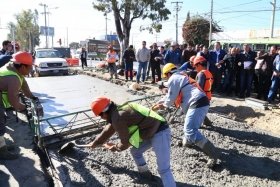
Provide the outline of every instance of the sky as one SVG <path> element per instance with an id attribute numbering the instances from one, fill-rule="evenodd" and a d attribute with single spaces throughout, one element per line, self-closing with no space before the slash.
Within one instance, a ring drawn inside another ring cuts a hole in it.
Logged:
<path id="1" fill-rule="evenodd" d="M 54 47 L 59 47 L 58 41 L 60 37 L 63 45 L 67 45 L 67 32 L 68 34 L 68 44 L 72 42 L 79 42 L 89 38 L 95 37 L 96 39 L 105 34 L 106 23 L 103 13 L 93 9 L 92 4 L 93 0 L 47 0 L 43 1 L 37 0 L 13 0 L 6 3 L 1 3 L 0 14 L 0 43 L 7 38 L 7 33 L 9 32 L 6 28 L 8 22 L 16 22 L 13 15 L 19 13 L 23 10 L 31 9 L 32 10 L 37 9 L 39 13 L 39 26 L 45 26 L 44 13 L 44 7 L 39 5 L 41 3 L 48 5 L 47 12 L 51 13 L 46 19 L 50 27 L 55 27 L 55 36 L 53 37 Z M 238 0 L 232 1 L 218 0 L 214 0 L 213 7 L 213 18 L 225 31 L 244 30 L 270 28 L 272 11 L 259 11 L 262 10 L 272 10 L 271 0 Z M 176 40 L 176 13 L 175 8 L 174 0 L 166 0 L 166 7 L 172 12 L 167 21 L 162 22 L 163 28 L 160 33 L 149 34 L 148 31 L 139 31 L 140 25 L 148 25 L 152 22 L 146 18 L 146 20 L 138 19 L 133 22 L 131 31 L 130 44 L 141 47 L 141 41 L 146 40 L 149 45 L 157 40 L 162 42 L 166 39 Z M 180 0 L 180 10 L 178 13 L 178 35 L 179 43 L 182 43 L 182 26 L 185 22 L 188 10 L 193 15 L 197 14 L 209 16 L 210 8 L 210 0 Z M 108 14 L 107 31 L 108 34 L 115 32 L 114 18 L 112 14 Z M 280 28 L 280 11 L 276 11 L 275 16 L 275 28 Z M 45 45 L 45 37 L 41 35 L 40 39 L 41 43 L 41 47 Z M 280 8 L 280 1 L 277 0 L 276 6 Z M 242 12 L 253 10 L 256 12 Z M 58 7 L 57 10 L 53 8 Z"/>

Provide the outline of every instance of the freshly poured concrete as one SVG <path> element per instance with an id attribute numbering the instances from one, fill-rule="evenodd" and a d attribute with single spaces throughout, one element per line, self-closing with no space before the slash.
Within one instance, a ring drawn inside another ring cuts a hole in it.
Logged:
<path id="1" fill-rule="evenodd" d="M 26 78 L 31 91 L 39 98 L 43 105 L 44 109 L 44 118 L 47 118 L 79 111 L 86 110 L 90 109 L 90 104 L 93 99 L 98 96 L 106 96 L 110 98 L 115 102 L 120 104 L 125 102 L 125 101 L 139 98 L 142 96 L 128 94 L 126 88 L 98 79 L 84 75 L 76 75 L 74 76 L 60 76 L 46 77 L 30 78 Z M 55 119 L 50 121 L 53 126 L 60 127 L 64 127 L 67 122 L 73 117 L 73 115 Z M 54 134 L 53 130 L 49 126 L 46 122 L 43 122 L 41 126 L 41 131 L 43 135 L 47 135 Z M 77 120 L 84 119 L 87 117 L 83 114 L 78 116 Z M 91 111 L 86 113 L 92 117 L 94 116 Z M 90 123 L 86 123 L 80 126 L 88 125 Z M 71 127 L 69 124 L 69 128 L 64 129 L 67 130 Z"/>

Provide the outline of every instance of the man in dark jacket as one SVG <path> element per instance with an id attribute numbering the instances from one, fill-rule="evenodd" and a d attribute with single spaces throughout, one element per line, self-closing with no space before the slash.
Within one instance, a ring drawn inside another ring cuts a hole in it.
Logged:
<path id="1" fill-rule="evenodd" d="M 230 54 L 228 54 L 224 57 L 223 61 L 224 61 L 225 72 L 224 73 L 224 78 L 223 82 L 222 93 L 227 93 L 225 94 L 230 95 L 232 90 L 232 85 L 234 80 L 236 76 L 237 69 L 239 60 L 239 58 L 236 53 L 236 48 L 232 48 Z"/>
<path id="2" fill-rule="evenodd" d="M 255 74 L 257 75 L 258 79 L 258 90 L 257 99 L 261 99 L 262 93 L 264 97 L 264 101 L 268 100 L 267 99 L 267 98 L 271 84 L 271 77 L 273 73 L 273 64 L 274 60 L 277 55 L 277 47 L 274 45 L 270 47 L 270 53 L 265 53 L 264 55 L 257 57 L 256 56 L 256 60 L 263 60 L 261 63 L 261 64 L 256 65 L 255 70 Z"/>
<path id="3" fill-rule="evenodd" d="M 192 56 L 196 55 L 196 53 L 193 49 L 192 51 L 193 46 L 190 44 L 188 44 L 187 48 L 182 52 L 183 62 L 184 63 L 189 61 Z"/>
<path id="4" fill-rule="evenodd" d="M 125 68 L 126 72 L 125 70 L 126 81 L 128 81 L 128 71 L 130 75 L 130 79 L 132 82 L 133 78 L 133 61 L 135 58 L 135 54 L 133 50 L 133 45 L 130 45 L 128 49 L 124 52 L 124 56 L 123 57 L 125 61 Z"/>
<path id="5" fill-rule="evenodd" d="M 223 70 L 223 59 L 226 54 L 226 53 L 224 50 L 220 49 L 220 43 L 218 42 L 216 42 L 214 46 L 214 50 L 210 51 L 209 56 L 209 60 L 208 58 L 209 64 L 209 70 L 213 76 L 214 80 L 215 80 L 212 89 L 212 93 L 215 88 L 217 92 L 219 95 L 221 92 L 221 82 Z"/>
<path id="6" fill-rule="evenodd" d="M 152 84 L 155 83 L 155 70 L 157 73 L 159 82 L 161 79 L 161 75 L 160 62 L 157 58 L 160 52 L 157 48 L 157 44 L 155 42 L 153 45 L 153 48 L 150 53 L 151 53 L 150 63 L 151 65 L 152 78 L 152 82 L 151 82 Z"/>
<path id="7" fill-rule="evenodd" d="M 87 67 L 87 52 L 83 46 L 80 56 L 80 57 L 82 65 L 82 69 L 84 69 L 84 66 Z"/>
<path id="8" fill-rule="evenodd" d="M 250 50 L 250 49 L 249 45 L 245 44 L 243 46 L 244 50 L 241 54 L 240 52 L 240 62 L 237 64 L 241 67 L 240 72 L 241 77 L 240 82 L 240 93 L 239 98 L 244 98 L 245 91 L 246 89 L 246 97 L 250 97 L 251 89 L 253 81 L 255 63 L 256 53 Z"/>
<path id="9" fill-rule="evenodd" d="M 0 51 L 0 55 L 5 55 L 5 54 L 7 50 L 9 45 L 11 45 L 11 42 L 7 40 L 4 40 L 2 43 L 2 50 Z"/>

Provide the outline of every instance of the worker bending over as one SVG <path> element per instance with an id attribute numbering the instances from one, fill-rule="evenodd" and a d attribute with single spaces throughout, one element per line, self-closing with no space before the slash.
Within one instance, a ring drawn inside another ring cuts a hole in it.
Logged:
<path id="1" fill-rule="evenodd" d="M 168 92 L 164 98 L 152 107 L 163 109 L 169 107 L 175 103 L 176 107 L 181 107 L 182 113 L 186 114 L 184 128 L 183 146 L 190 147 L 196 145 L 199 147 L 210 157 L 207 163 L 207 167 L 212 168 L 218 158 L 220 153 L 210 141 L 201 134 L 198 130 L 202 123 L 208 111 L 209 107 L 209 101 L 205 94 L 198 84 L 192 79 L 187 76 L 183 71 L 179 71 L 174 64 L 169 63 L 164 66 L 163 71 L 163 77 L 166 77 L 168 81 Z"/>
<path id="2" fill-rule="evenodd" d="M 120 152 L 128 149 L 131 145 L 133 146 L 130 151 L 139 171 L 141 177 L 151 179 L 152 176 L 149 170 L 143 155 L 144 152 L 153 147 L 153 149 L 157 158 L 158 171 L 165 187 L 174 187 L 176 186 L 174 178 L 170 168 L 170 143 L 171 131 L 165 119 L 153 111 L 145 107 L 135 103 L 126 103 L 120 106 L 116 104 L 108 98 L 104 97 L 98 97 L 92 101 L 91 108 L 95 115 L 100 117 L 108 122 L 108 124 L 103 130 L 100 135 L 96 137 L 94 141 L 90 144 L 93 149 L 100 144 L 104 144 L 116 131 L 120 137 L 120 142 L 116 144 L 109 143 L 110 147 L 108 149 L 114 152 L 116 151 Z"/>
<path id="3" fill-rule="evenodd" d="M 16 53 L 10 63 L 7 64 L 0 69 L 0 87 L 1 95 L 2 99 L 0 99 L 0 159 L 8 160 L 15 159 L 20 155 L 9 152 L 15 148 L 13 145 L 7 146 L 4 139 L 6 121 L 5 108 L 8 108 L 12 106 L 15 110 L 21 111 L 25 109 L 25 105 L 19 102 L 18 95 L 20 90 L 29 98 L 36 100 L 39 99 L 33 95 L 30 91 L 29 87 L 24 77 L 24 76 L 29 74 L 32 68 L 33 62 L 33 58 L 29 53 L 20 51 Z"/>

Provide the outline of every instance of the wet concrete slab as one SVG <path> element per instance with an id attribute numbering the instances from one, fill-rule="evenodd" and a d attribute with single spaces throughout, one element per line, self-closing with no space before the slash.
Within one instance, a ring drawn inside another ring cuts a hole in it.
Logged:
<path id="1" fill-rule="evenodd" d="M 120 104 L 125 102 L 129 100 L 140 98 L 142 96 L 128 94 L 127 91 L 129 89 L 116 85 L 112 84 L 106 81 L 98 79 L 84 75 L 75 75 L 73 76 L 52 76 L 48 77 L 28 78 L 26 79 L 31 90 L 40 100 L 42 102 L 44 109 L 44 118 L 47 118 L 67 114 L 74 112 L 90 109 L 90 104 L 93 99 L 98 96 L 106 96 L 110 98 L 115 102 Z M 73 116 L 65 116 L 67 117 L 58 118 L 50 121 L 51 125 L 52 125 L 57 129 L 61 130 L 60 128 L 65 126 L 67 122 L 69 122 Z M 44 136 L 54 134 L 54 131 L 50 127 L 48 123 L 44 122 L 41 125 L 41 131 Z M 82 120 L 87 117 L 84 115 L 79 115 L 76 120 Z M 86 113 L 89 117 L 94 117 L 92 111 Z M 74 127 L 71 124 L 63 130 L 68 130 Z M 86 122 L 80 125 L 85 126 L 90 123 Z M 79 128 L 79 125 L 73 128 Z"/>

